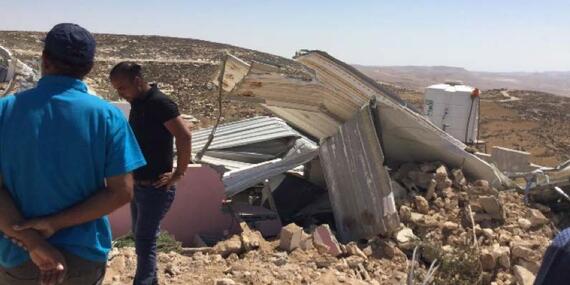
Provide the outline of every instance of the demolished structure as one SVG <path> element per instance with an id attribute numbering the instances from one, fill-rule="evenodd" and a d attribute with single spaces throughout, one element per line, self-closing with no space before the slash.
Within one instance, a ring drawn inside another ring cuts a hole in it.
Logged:
<path id="1" fill-rule="evenodd" d="M 354 240 L 392 232 L 399 226 L 388 169 L 395 169 L 407 162 L 440 161 L 454 168 L 461 168 L 470 178 L 487 180 L 495 187 L 501 188 L 509 182 L 496 168 L 465 150 L 467 146 L 438 128 L 396 96 L 356 70 L 321 51 L 302 51 L 294 59 L 306 66 L 309 70 L 306 76 L 290 75 L 280 71 L 279 67 L 258 63 L 249 64 L 233 56 L 228 56 L 224 66 L 223 87 L 232 99 L 257 102 L 299 130 L 320 141 L 320 158 L 339 235 L 342 241 Z M 362 108 L 365 115 L 358 115 Z"/>

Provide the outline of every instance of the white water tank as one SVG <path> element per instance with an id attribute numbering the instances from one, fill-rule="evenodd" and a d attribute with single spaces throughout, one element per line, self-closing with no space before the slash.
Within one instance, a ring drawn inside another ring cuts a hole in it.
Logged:
<path id="1" fill-rule="evenodd" d="M 477 143 L 479 111 L 480 104 L 479 97 L 479 91 L 475 88 L 458 83 L 453 83 L 449 83 L 432 85 L 425 89 L 424 104 L 424 114 L 437 126 L 459 140 L 465 143 Z"/>

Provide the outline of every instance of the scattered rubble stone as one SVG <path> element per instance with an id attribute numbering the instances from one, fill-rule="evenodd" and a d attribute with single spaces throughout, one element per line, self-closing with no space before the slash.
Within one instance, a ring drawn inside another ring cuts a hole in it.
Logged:
<path id="1" fill-rule="evenodd" d="M 523 230 L 527 230 L 532 227 L 532 224 L 530 220 L 524 218 L 520 218 L 516 221 L 518 221 L 518 223 Z"/>
<path id="2" fill-rule="evenodd" d="M 480 196 L 479 198 L 479 202 L 484 211 L 491 216 L 491 218 L 499 220 L 504 220 L 505 218 L 505 214 L 502 206 L 499 202 L 497 197 L 493 196 Z"/>
<path id="3" fill-rule="evenodd" d="M 325 224 L 326 225 L 321 225 L 314 230 L 313 236 L 313 240 L 317 248 L 324 248 L 327 252 L 333 256 L 337 256 L 342 254 L 339 244 L 335 237 L 332 233 L 329 226 Z"/>
<path id="4" fill-rule="evenodd" d="M 535 276 L 529 271 L 523 267 L 521 266 L 515 265 L 513 269 L 513 270 L 517 283 L 521 285 L 533 285 L 535 280 Z"/>
<path id="5" fill-rule="evenodd" d="M 529 219 L 533 227 L 541 226 L 546 224 L 550 222 L 539 210 L 535 209 L 530 209 L 530 215 Z"/>
<path id="6" fill-rule="evenodd" d="M 429 206 L 428 202 L 424 197 L 420 196 L 415 196 L 415 206 L 419 213 L 424 214 L 428 214 L 429 210 Z"/>
<path id="7" fill-rule="evenodd" d="M 288 251 L 292 251 L 300 246 L 303 235 L 303 229 L 295 224 L 292 223 L 282 228 L 280 235 L 280 241 L 279 248 Z"/>

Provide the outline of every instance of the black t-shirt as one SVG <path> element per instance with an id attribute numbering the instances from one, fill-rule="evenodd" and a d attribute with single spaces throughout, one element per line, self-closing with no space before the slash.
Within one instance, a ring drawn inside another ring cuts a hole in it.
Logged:
<path id="1" fill-rule="evenodd" d="M 160 91 L 156 85 L 151 85 L 151 90 L 131 103 L 131 108 L 129 121 L 144 156 L 147 162 L 147 166 L 137 169 L 134 173 L 135 180 L 156 180 L 163 173 L 172 171 L 173 165 L 173 136 L 164 125 L 164 123 L 180 115 L 177 105 L 170 98 Z"/>

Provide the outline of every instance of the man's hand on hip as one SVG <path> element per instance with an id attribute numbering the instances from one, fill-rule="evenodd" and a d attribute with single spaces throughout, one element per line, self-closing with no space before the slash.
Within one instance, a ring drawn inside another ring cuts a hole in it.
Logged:
<path id="1" fill-rule="evenodd" d="M 177 183 L 183 176 L 183 174 L 181 174 L 175 171 L 176 172 L 170 172 L 162 174 L 159 178 L 158 181 L 153 184 L 153 187 L 157 188 L 161 188 L 164 187 L 167 189 L 171 186 Z"/>

